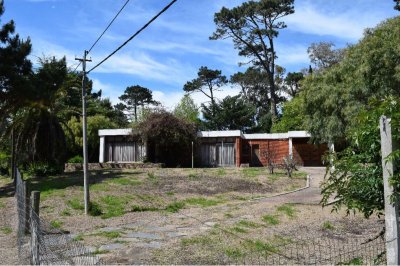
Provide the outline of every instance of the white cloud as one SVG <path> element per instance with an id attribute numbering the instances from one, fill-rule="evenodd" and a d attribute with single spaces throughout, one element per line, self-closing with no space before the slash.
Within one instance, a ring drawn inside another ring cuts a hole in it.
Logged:
<path id="1" fill-rule="evenodd" d="M 345 12 L 326 12 L 308 2 L 306 4 L 297 6 L 295 13 L 284 18 L 284 21 L 288 24 L 288 28 L 297 31 L 308 34 L 313 34 L 321 36 L 330 35 L 341 39 L 345 39 L 355 41 L 362 37 L 365 28 L 375 26 L 381 19 L 378 14 L 370 13 L 364 14 L 357 9 L 350 9 Z"/>
<path id="2" fill-rule="evenodd" d="M 94 72 L 101 73 L 119 73 L 133 75 L 148 80 L 154 80 L 163 82 L 167 84 L 179 85 L 182 86 L 190 77 L 190 73 L 193 73 L 193 68 L 189 65 L 178 61 L 174 59 L 167 59 L 163 62 L 160 60 L 156 60 L 144 52 L 139 52 L 137 53 L 123 53 L 114 55 L 107 61 L 94 70 Z M 104 58 L 104 56 L 95 56 L 98 58 Z"/>

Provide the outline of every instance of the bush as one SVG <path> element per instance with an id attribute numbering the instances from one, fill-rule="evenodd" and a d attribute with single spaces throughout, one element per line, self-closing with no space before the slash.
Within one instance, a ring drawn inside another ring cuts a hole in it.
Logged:
<path id="1" fill-rule="evenodd" d="M 53 164 L 51 164 L 47 162 L 34 162 L 29 165 L 26 172 L 29 176 L 42 177 L 47 177 L 47 176 L 59 174 L 62 170 L 61 168 Z"/>
<path id="2" fill-rule="evenodd" d="M 9 164 L 10 156 L 5 153 L 1 152 L 0 153 L 0 175 L 7 175 L 8 173 Z"/>
<path id="3" fill-rule="evenodd" d="M 71 158 L 66 162 L 70 163 L 83 163 L 83 157 L 79 155 L 77 155 Z"/>

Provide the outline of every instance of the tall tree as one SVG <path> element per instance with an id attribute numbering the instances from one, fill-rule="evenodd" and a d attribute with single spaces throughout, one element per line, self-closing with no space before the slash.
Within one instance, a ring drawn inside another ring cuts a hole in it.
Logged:
<path id="1" fill-rule="evenodd" d="M 400 11 L 400 0 L 394 0 L 395 4 L 394 10 L 395 9 L 399 11 Z"/>
<path id="2" fill-rule="evenodd" d="M 173 114 L 174 112 L 174 115 L 181 119 L 183 119 L 189 122 L 196 123 L 194 124 L 199 124 L 199 108 L 188 94 L 185 94 L 178 104 L 175 108 Z"/>
<path id="3" fill-rule="evenodd" d="M 210 108 L 203 105 L 203 109 L 202 113 L 205 120 L 205 125 L 207 129 L 216 130 L 241 130 L 246 132 L 255 126 L 255 107 L 251 104 L 247 102 L 239 95 L 234 97 L 228 96 L 221 101 L 215 105 L 214 110 L 210 110 Z M 216 111 L 214 115 L 212 115 L 212 111 Z"/>
<path id="4" fill-rule="evenodd" d="M 278 37 L 279 30 L 286 28 L 286 24 L 281 19 L 290 14 L 294 13 L 294 0 L 261 0 L 259 1 L 248 1 L 237 7 L 230 9 L 223 7 L 220 12 L 215 14 L 214 19 L 217 29 L 210 38 L 214 40 L 230 38 L 234 41 L 235 48 L 239 50 L 239 55 L 250 58 L 253 65 L 261 67 L 266 72 L 269 86 L 269 91 L 263 92 L 270 95 L 270 107 L 273 120 L 277 119 L 277 102 L 278 104 L 277 88 L 275 80 L 275 63 L 276 55 L 274 39 Z"/>
<path id="5" fill-rule="evenodd" d="M 304 76 L 303 73 L 299 72 L 289 72 L 286 77 L 284 81 L 284 88 L 285 92 L 289 94 L 292 98 L 296 96 L 300 90 L 300 81 L 303 80 Z"/>
<path id="6" fill-rule="evenodd" d="M 312 64 L 314 64 L 316 70 L 321 71 L 330 67 L 338 63 L 343 59 L 344 53 L 344 49 L 334 49 L 335 46 L 333 42 L 321 42 L 317 43 L 313 43 L 308 47 L 307 51 Z"/>
<path id="7" fill-rule="evenodd" d="M 204 66 L 201 66 L 198 72 L 198 77 L 188 82 L 184 85 L 183 90 L 188 93 L 197 92 L 201 92 L 210 99 L 211 105 L 215 105 L 215 99 L 214 92 L 220 90 L 220 88 L 227 83 L 226 77 L 222 74 L 220 70 L 211 70 Z"/>
<path id="8" fill-rule="evenodd" d="M 124 94 L 118 98 L 126 103 L 126 107 L 129 111 L 133 110 L 134 118 L 136 123 L 138 119 L 138 107 L 142 107 L 142 110 L 145 105 L 158 105 L 159 103 L 153 99 L 152 91 L 147 88 L 137 85 L 133 86 L 130 86 L 125 89 Z"/>

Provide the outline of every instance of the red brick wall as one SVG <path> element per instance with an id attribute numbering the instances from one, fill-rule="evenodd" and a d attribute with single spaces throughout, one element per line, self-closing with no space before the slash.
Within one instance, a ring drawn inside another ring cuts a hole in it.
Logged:
<path id="1" fill-rule="evenodd" d="M 321 159 L 324 154 L 328 149 L 327 145 L 325 144 L 315 145 L 308 143 L 309 139 L 307 138 L 296 138 L 294 139 L 293 140 L 293 155 L 294 159 L 298 162 L 298 164 L 306 166 L 321 166 L 322 164 L 322 159 Z"/>
<path id="2" fill-rule="evenodd" d="M 266 151 L 271 150 L 275 155 L 275 163 L 281 163 L 283 158 L 289 155 L 289 146 L 288 139 L 279 139 L 275 140 L 242 140 L 242 154 L 240 162 L 256 166 L 252 157 L 254 156 L 253 149 L 257 144 L 259 148 L 259 161 L 261 164 L 261 166 L 267 166 L 267 159 L 264 155 Z M 245 147 L 247 144 L 247 148 Z"/>

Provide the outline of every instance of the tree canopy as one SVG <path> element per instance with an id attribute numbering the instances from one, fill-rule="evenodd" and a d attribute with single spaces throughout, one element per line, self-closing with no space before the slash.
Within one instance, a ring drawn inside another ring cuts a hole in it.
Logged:
<path id="1" fill-rule="evenodd" d="M 268 80 L 268 91 L 263 92 L 270 95 L 270 112 L 274 121 L 277 117 L 277 106 L 278 100 L 277 92 L 278 88 L 275 79 L 275 68 L 276 70 L 275 59 L 277 58 L 274 41 L 281 30 L 287 27 L 282 18 L 293 13 L 294 13 L 294 0 L 261 0 L 259 1 L 249 1 L 231 9 L 224 7 L 214 16 L 214 21 L 216 25 L 216 32 L 209 38 L 215 40 L 228 38 L 232 39 L 235 47 L 239 51 L 239 55 L 249 58 L 251 63 L 255 66 L 261 67 L 266 73 L 266 77 Z"/>

